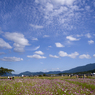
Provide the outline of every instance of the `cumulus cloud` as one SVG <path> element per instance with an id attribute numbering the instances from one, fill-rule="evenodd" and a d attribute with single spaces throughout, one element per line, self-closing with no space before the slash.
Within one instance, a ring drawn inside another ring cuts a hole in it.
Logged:
<path id="1" fill-rule="evenodd" d="M 34 28 L 39 29 L 43 28 L 43 26 L 37 25 L 30 24 L 30 26 Z"/>
<path id="2" fill-rule="evenodd" d="M 45 59 L 46 57 L 35 54 L 33 55 L 29 55 L 26 57 L 31 58 L 41 59 Z"/>
<path id="3" fill-rule="evenodd" d="M 59 56 L 64 57 L 68 56 L 67 57 L 75 58 L 80 54 L 77 52 L 72 53 L 70 54 L 65 53 L 67 52 L 62 51 L 60 51 L 59 54 Z"/>
<path id="4" fill-rule="evenodd" d="M 92 56 L 95 57 L 95 54 Z"/>
<path id="5" fill-rule="evenodd" d="M 79 58 L 82 59 L 87 58 L 85 59 L 90 59 L 91 58 L 90 55 L 86 54 L 88 55 L 84 54 L 82 55 L 80 55 Z"/>
<path id="6" fill-rule="evenodd" d="M 62 51 L 60 51 L 59 54 L 61 57 L 69 56 L 68 55 L 66 52 Z"/>
<path id="7" fill-rule="evenodd" d="M 90 33 L 88 33 L 85 35 L 87 38 L 91 38 L 91 37 Z"/>
<path id="8" fill-rule="evenodd" d="M 5 35 L 6 38 L 10 40 L 16 42 L 14 43 L 18 43 L 20 45 L 24 45 L 22 46 L 29 45 L 28 41 L 24 36 L 24 35 L 20 33 L 15 33 L 17 32 L 13 33 L 6 32 Z"/>
<path id="9" fill-rule="evenodd" d="M 56 47 L 63 47 L 65 46 L 60 43 L 55 43 Z"/>
<path id="10" fill-rule="evenodd" d="M 44 55 L 45 54 L 41 51 L 35 51 L 35 53 L 40 55 Z"/>
<path id="11" fill-rule="evenodd" d="M 10 43 L 5 42 L 1 37 L 0 40 L 0 48 L 4 48 L 11 49 L 13 48 L 8 44 Z"/>
<path id="12" fill-rule="evenodd" d="M 94 44 L 94 41 L 93 40 L 89 40 L 88 43 L 90 44 Z"/>
<path id="13" fill-rule="evenodd" d="M 79 53 L 77 52 L 72 53 L 67 55 L 72 58 L 76 58 L 77 55 L 78 57 Z"/>
<path id="14" fill-rule="evenodd" d="M 15 46 L 14 51 L 19 52 L 24 52 L 24 48 L 25 46 L 15 43 L 13 44 L 14 48 Z"/>
<path id="15" fill-rule="evenodd" d="M 81 40 L 76 38 L 75 38 L 71 36 L 68 36 L 65 38 L 71 41 L 76 41 Z"/>
<path id="16" fill-rule="evenodd" d="M 13 62 L 18 61 L 22 61 L 23 59 L 23 58 L 11 57 L 3 57 L 5 58 L 1 58 L 0 60 L 5 61 Z"/>
<path id="17" fill-rule="evenodd" d="M 49 57 L 55 58 L 59 58 L 59 56 L 53 55 L 50 54 Z"/>
<path id="18" fill-rule="evenodd" d="M 23 52 L 24 51 L 24 47 L 29 45 L 28 41 L 24 36 L 24 35 L 20 33 L 15 33 L 17 32 L 13 33 L 6 32 L 5 35 L 5 37 L 9 40 L 14 41 L 14 48 L 15 46 L 14 51 L 19 52 Z"/>

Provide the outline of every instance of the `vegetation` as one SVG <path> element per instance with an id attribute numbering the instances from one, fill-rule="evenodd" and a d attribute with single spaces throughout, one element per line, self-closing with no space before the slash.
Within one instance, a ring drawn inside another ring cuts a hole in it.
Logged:
<path id="1" fill-rule="evenodd" d="M 85 71 L 83 72 L 78 72 L 72 74 L 90 74 L 95 72 L 95 68 L 94 70 Z M 69 75 L 73 73 L 71 73 L 60 73 L 57 75 Z"/>
<path id="2" fill-rule="evenodd" d="M 14 80 L 6 79 L 0 79 L 0 95 L 95 95 L 95 79 L 91 79 L 87 78 L 83 79 L 84 78 L 77 78 L 73 76 L 73 78 L 67 77 L 69 76 L 65 76 L 61 77 L 25 77 L 21 78 L 16 76 Z"/>
<path id="3" fill-rule="evenodd" d="M 74 74 L 83 74 L 94 73 L 95 72 L 95 68 L 94 70 L 92 70 L 81 72 L 77 72 Z"/>
<path id="4" fill-rule="evenodd" d="M 2 75 L 8 73 L 14 72 L 14 70 L 1 67 L 0 70 L 0 75 Z"/>

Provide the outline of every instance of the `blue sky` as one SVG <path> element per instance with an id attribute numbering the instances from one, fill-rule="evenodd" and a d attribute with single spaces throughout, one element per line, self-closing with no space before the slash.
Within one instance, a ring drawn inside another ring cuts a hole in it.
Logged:
<path id="1" fill-rule="evenodd" d="M 62 71 L 70 69 L 75 67 L 84 65 L 95 62 L 95 0 L 0 0 L 0 66 L 11 69 L 15 70 L 16 75 L 17 74 L 21 72 L 27 71 L 36 72 L 41 71 L 45 72 L 52 71 Z"/>

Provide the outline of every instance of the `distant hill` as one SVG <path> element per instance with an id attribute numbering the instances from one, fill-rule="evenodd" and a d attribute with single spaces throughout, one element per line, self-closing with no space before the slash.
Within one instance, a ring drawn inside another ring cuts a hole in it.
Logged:
<path id="1" fill-rule="evenodd" d="M 25 75 L 29 76 L 32 75 L 41 75 L 45 73 L 41 72 L 33 72 L 25 71 L 27 72 L 23 72 L 19 74 L 18 75 L 18 76 Z"/>
<path id="2" fill-rule="evenodd" d="M 81 72 L 93 70 L 95 69 L 95 63 L 91 63 L 93 64 L 88 64 L 84 66 L 80 66 L 73 68 L 69 70 L 63 71 L 56 71 L 42 72 L 31 72 L 27 71 L 19 74 L 19 76 L 24 75 L 41 75 L 45 73 L 46 74 L 53 74 L 66 73 L 72 73 Z"/>
<path id="3" fill-rule="evenodd" d="M 32 72 L 26 71 L 19 74 L 12 74 L 10 75 L 11 74 L 3 75 L 4 76 L 17 76 L 28 75 L 26 76 L 34 75 L 38 75 L 49 74 L 53 74 L 66 73 L 74 73 L 81 72 L 90 71 L 95 69 L 95 63 L 91 63 L 93 64 L 88 64 L 84 66 L 80 66 L 73 68 L 69 70 L 61 71 L 56 71 L 42 72 Z"/>
<path id="4" fill-rule="evenodd" d="M 84 66 L 79 66 L 75 68 L 73 68 L 69 70 L 63 71 L 63 73 L 71 73 L 82 72 L 86 71 L 93 70 L 95 69 L 95 63 L 91 64 L 88 64 Z"/>
<path id="5" fill-rule="evenodd" d="M 81 72 L 77 72 L 74 74 L 84 74 L 95 73 L 95 69 L 93 70 Z"/>

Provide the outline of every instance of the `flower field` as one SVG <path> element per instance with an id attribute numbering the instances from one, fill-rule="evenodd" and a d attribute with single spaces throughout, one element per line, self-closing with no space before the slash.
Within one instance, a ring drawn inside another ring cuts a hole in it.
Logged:
<path id="1" fill-rule="evenodd" d="M 85 79 L 87 78 L 83 79 L 78 78 L 74 79 L 70 79 L 56 78 L 52 79 L 42 78 L 44 79 L 36 78 L 32 78 L 34 79 L 28 78 L 19 78 L 17 79 L 12 80 L 6 79 L 0 79 L 0 95 L 95 95 L 95 79 Z"/>

